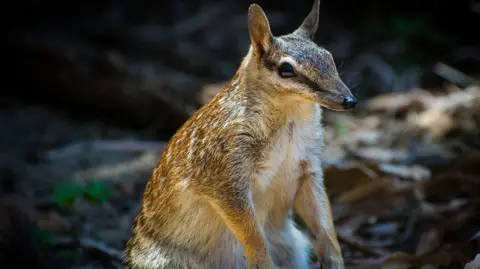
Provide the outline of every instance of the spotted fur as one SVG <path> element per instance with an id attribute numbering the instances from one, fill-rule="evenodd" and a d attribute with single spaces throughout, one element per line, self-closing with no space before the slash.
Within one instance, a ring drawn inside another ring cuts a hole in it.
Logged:
<path id="1" fill-rule="evenodd" d="M 317 26 L 319 1 L 316 0 L 313 9 L 298 29 L 288 35 L 273 38 L 265 15 L 259 6 L 253 4 L 249 9 L 249 29 L 252 45 L 229 84 L 207 104 L 199 109 L 177 132 L 169 141 L 146 187 L 141 210 L 135 221 L 132 238 L 127 243 L 125 262 L 130 268 L 209 269 L 285 268 L 300 269 L 308 268 L 308 250 L 311 246 L 324 261 L 325 269 L 343 269 L 343 261 L 331 216 L 329 201 L 324 187 L 320 160 L 323 144 L 323 136 L 321 123 L 322 107 L 341 110 L 343 98 L 352 94 L 338 76 L 331 54 L 311 41 Z M 291 214 L 295 211 L 303 219 L 315 237 L 310 239 L 295 227 Z M 277 67 L 284 61 L 289 61 L 295 68 L 297 76 L 293 78 L 281 78 Z"/>

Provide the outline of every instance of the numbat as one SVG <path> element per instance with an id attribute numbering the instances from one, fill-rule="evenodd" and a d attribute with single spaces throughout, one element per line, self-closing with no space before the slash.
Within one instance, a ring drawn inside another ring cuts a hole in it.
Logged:
<path id="1" fill-rule="evenodd" d="M 321 124 L 322 106 L 333 110 L 348 110 L 355 107 L 356 101 L 351 92 L 339 77 L 331 54 L 314 43 L 313 38 L 318 26 L 319 0 L 315 0 L 312 10 L 297 30 L 290 34 L 276 37 L 272 35 L 267 17 L 258 5 L 252 4 L 247 12 L 251 47 L 230 83 L 207 104 L 198 110 L 169 141 L 153 174 L 146 186 L 141 209 L 133 228 L 133 236 L 127 244 L 125 262 L 129 268 L 208 269 L 262 269 L 279 268 L 308 269 L 310 247 L 321 260 L 324 269 L 343 269 L 344 264 L 331 215 L 330 203 L 324 187 L 320 157 L 323 145 L 323 130 Z M 292 218 L 293 211 L 303 219 L 314 237 L 309 238 L 297 229 Z"/>

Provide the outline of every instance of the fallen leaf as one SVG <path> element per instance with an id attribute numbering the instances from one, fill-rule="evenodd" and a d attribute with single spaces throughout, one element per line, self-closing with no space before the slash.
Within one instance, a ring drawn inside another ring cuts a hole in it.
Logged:
<path id="1" fill-rule="evenodd" d="M 388 236 L 394 235 L 398 233 L 400 224 L 396 222 L 383 222 L 385 223 L 380 223 L 374 224 L 367 228 L 366 231 L 370 233 L 374 234 L 378 236 L 383 236 L 390 235 Z"/>
<path id="2" fill-rule="evenodd" d="M 443 137 L 456 127 L 456 122 L 451 115 L 444 111 L 443 109 L 435 107 L 427 110 L 418 114 L 412 114 L 410 118 L 414 125 L 418 126 L 428 132 L 430 138 L 435 141 Z"/>
<path id="3" fill-rule="evenodd" d="M 356 162 L 342 163 L 336 163 L 329 166 L 324 170 L 324 179 L 326 187 L 330 196 L 335 197 L 358 186 L 364 185 L 370 182 L 377 177 L 377 173 L 365 164 L 360 163 Z"/>
<path id="4" fill-rule="evenodd" d="M 373 130 L 358 130 L 360 131 L 356 131 L 348 133 L 339 138 L 339 142 L 345 145 L 347 144 L 352 146 L 353 147 L 357 147 L 361 145 L 367 145 L 369 146 L 378 145 L 379 141 L 382 136 L 382 132 L 381 131 Z"/>
<path id="5" fill-rule="evenodd" d="M 347 267 L 352 269 L 367 268 L 394 269 L 401 269 L 418 268 L 426 265 L 441 266 L 445 266 L 451 264 L 451 254 L 444 252 L 440 252 L 431 254 L 419 255 L 408 254 L 403 252 L 395 252 L 385 257 L 374 259 L 370 259 L 356 260 L 355 263 L 361 266 L 357 266 Z"/>
<path id="6" fill-rule="evenodd" d="M 352 204 L 358 201 L 362 200 L 366 198 L 370 198 L 374 195 L 378 193 L 383 193 L 389 189 L 393 185 L 392 181 L 388 180 L 376 180 L 363 185 L 361 185 L 346 191 L 339 195 L 336 201 L 340 203 L 347 204 Z"/>
<path id="7" fill-rule="evenodd" d="M 423 108 L 428 102 L 428 100 L 433 98 L 432 94 L 426 91 L 420 89 L 416 89 L 406 93 L 401 93 L 397 92 L 380 95 L 373 98 L 368 101 L 366 105 L 367 109 L 371 111 L 384 111 L 393 112 L 409 110 L 413 109 L 418 110 Z"/>
<path id="8" fill-rule="evenodd" d="M 418 165 L 409 165 L 411 166 L 394 164 L 381 163 L 381 164 L 377 165 L 382 172 L 403 178 L 408 179 L 412 179 L 416 181 L 425 180 L 431 178 L 431 171 L 426 168 L 422 166 Z"/>
<path id="9" fill-rule="evenodd" d="M 353 154 L 360 158 L 365 159 L 372 161 L 384 163 L 395 162 L 401 162 L 406 160 L 409 156 L 408 152 L 404 150 L 376 147 L 363 147 L 365 148 L 360 148 L 353 150 Z"/>

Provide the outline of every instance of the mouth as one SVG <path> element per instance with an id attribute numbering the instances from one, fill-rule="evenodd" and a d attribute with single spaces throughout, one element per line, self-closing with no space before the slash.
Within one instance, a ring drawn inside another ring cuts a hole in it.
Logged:
<path id="1" fill-rule="evenodd" d="M 319 103 L 321 106 L 331 110 L 338 111 L 349 111 L 353 109 L 357 106 L 357 100 L 352 96 L 346 96 L 332 95 L 318 92 L 316 95 L 317 103 Z"/>

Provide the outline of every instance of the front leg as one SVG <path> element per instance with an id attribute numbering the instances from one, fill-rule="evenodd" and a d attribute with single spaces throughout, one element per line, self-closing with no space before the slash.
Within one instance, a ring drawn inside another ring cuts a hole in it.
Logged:
<path id="1" fill-rule="evenodd" d="M 301 185 L 296 195 L 294 205 L 294 209 L 299 216 L 303 219 L 307 226 L 317 239 L 314 246 L 319 259 L 322 258 L 322 269 L 344 269 L 344 264 L 339 243 L 338 242 L 331 212 L 330 202 L 324 187 L 323 178 L 323 174 L 319 164 L 312 167 L 311 163 L 306 161 L 302 163 L 303 175 L 301 179 Z"/>
<path id="2" fill-rule="evenodd" d="M 262 228 L 259 224 L 255 214 L 248 183 L 250 181 L 246 178 L 230 181 L 231 184 L 223 184 L 223 189 L 214 196 L 209 197 L 209 202 L 217 213 L 221 216 L 226 225 L 232 232 L 240 243 L 243 245 L 249 268 L 252 269 L 272 269 L 276 268 L 269 253 L 265 237 Z"/>

